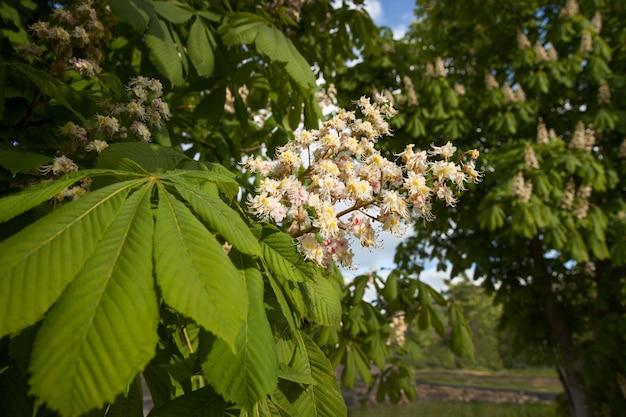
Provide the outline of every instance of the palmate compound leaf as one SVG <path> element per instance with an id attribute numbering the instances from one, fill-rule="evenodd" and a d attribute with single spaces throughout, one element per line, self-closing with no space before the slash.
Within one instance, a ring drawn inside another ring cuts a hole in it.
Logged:
<path id="1" fill-rule="evenodd" d="M 242 274 L 246 284 L 249 309 L 245 320 L 241 327 L 235 343 L 236 353 L 231 350 L 228 345 L 221 340 L 216 341 L 203 366 L 206 378 L 213 386 L 226 400 L 231 401 L 251 411 L 257 402 L 261 400 L 273 391 L 278 381 L 278 359 L 272 332 L 265 311 L 263 300 L 263 277 L 253 261 L 243 255 L 237 253 L 233 256 L 240 259 L 236 263 L 240 264 Z"/>
<path id="2" fill-rule="evenodd" d="M 45 313 L 61 294 L 63 290 L 74 278 L 91 255 L 98 242 L 118 213 L 122 204 L 130 190 L 146 180 L 138 179 L 115 184 L 87 194 L 79 200 L 65 205 L 0 243 L 0 326 L 0 336 L 18 331 L 36 322 Z M 34 187 L 30 190 L 0 200 L 3 214 L 13 215 L 19 211 L 19 205 L 38 203 L 55 194 L 56 187 L 62 188 L 76 181 L 74 175 L 68 180 L 64 177 L 58 180 L 60 184 L 55 184 L 49 188 Z M 5 210 L 4 201 L 10 206 Z"/>
<path id="3" fill-rule="evenodd" d="M 120 210 L 82 269 L 48 314 L 36 338 L 31 361 L 31 392 L 64 417 L 78 416 L 114 400 L 153 357 L 158 339 L 157 328 L 159 318 L 157 298 L 154 287 L 152 255 L 153 231 L 153 218 L 150 205 L 150 198 L 154 183 L 150 182 L 133 193 L 123 203 Z M 72 241 L 58 254 L 61 259 L 69 258 L 78 245 Z"/>
<path id="4" fill-rule="evenodd" d="M 163 188 L 159 188 L 159 201 L 155 231 L 155 249 L 154 253 L 156 278 L 166 303 L 181 313 L 191 318 L 197 323 L 227 343 L 230 349 L 235 350 L 236 341 L 242 325 L 246 319 L 248 307 L 246 287 L 241 274 L 224 252 L 222 246 L 186 206 Z"/>

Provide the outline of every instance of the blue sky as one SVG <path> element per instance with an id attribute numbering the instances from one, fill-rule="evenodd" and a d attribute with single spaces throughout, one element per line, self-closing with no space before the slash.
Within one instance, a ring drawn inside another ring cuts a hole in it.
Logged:
<path id="1" fill-rule="evenodd" d="M 365 7 L 370 15 L 377 24 L 391 28 L 396 38 L 400 38 L 406 31 L 413 19 L 413 10 L 415 6 L 415 1 L 409 0 L 365 0 Z"/>

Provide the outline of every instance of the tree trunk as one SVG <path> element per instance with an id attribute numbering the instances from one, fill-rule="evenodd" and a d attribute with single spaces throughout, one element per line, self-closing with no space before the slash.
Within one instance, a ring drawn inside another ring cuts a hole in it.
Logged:
<path id="1" fill-rule="evenodd" d="M 551 277 L 546 265 L 541 242 L 536 238 L 530 242 L 536 274 L 535 278 L 540 290 L 540 294 L 545 297 L 545 310 L 552 336 L 550 341 L 557 348 L 563 368 L 559 370 L 559 376 L 563 385 L 569 408 L 571 417 L 591 417 L 586 394 L 581 376 L 582 375 L 580 363 L 577 358 L 570 329 L 564 317 L 556 295 L 553 290 Z"/>
<path id="2" fill-rule="evenodd" d="M 572 338 L 554 294 L 550 292 L 547 297 L 546 302 L 546 312 L 552 333 L 553 339 L 561 357 L 562 365 L 561 379 L 563 384 L 570 411 L 571 417 L 591 417 L 587 402 L 587 398 L 580 375 L 580 368 L 578 360 L 575 356 Z"/>

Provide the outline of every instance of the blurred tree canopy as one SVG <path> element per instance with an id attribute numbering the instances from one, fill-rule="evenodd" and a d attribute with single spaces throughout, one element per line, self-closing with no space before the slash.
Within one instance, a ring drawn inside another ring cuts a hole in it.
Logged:
<path id="1" fill-rule="evenodd" d="M 396 42 L 388 31 L 381 34 L 381 46 L 356 66 L 338 72 L 334 81 L 344 100 L 358 92 L 374 89 L 394 98 L 401 115 L 395 119 L 395 144 L 387 150 L 396 153 L 406 144 L 451 139 L 456 146 L 480 149 L 484 183 L 470 189 L 459 207 L 438 212 L 435 224 L 416 224 L 415 235 L 400 247 L 395 258 L 402 270 L 418 273 L 428 259 L 439 260 L 442 270 L 451 263 L 453 276 L 472 269 L 474 279 L 481 279 L 503 307 L 503 326 L 515 335 L 514 349 L 537 353 L 559 370 L 572 416 L 620 415 L 626 407 L 626 357 L 623 353 L 626 331 L 626 207 L 625 203 L 626 105 L 623 92 L 626 85 L 626 7 L 622 1 L 587 0 L 550 2 L 444 1 L 417 1 L 416 20 L 408 34 Z"/>

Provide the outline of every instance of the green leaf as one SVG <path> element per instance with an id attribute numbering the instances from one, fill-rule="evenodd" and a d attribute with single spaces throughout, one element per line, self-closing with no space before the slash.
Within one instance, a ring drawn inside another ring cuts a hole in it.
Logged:
<path id="1" fill-rule="evenodd" d="M 486 204 L 481 206 L 481 207 L 478 211 L 477 220 L 482 230 L 494 231 L 494 230 L 503 226 L 506 215 L 502 207 L 498 204 Z"/>
<path id="2" fill-rule="evenodd" d="M 267 26 L 264 19 L 258 15 L 249 13 L 234 13 L 225 17 L 223 24 L 219 27 L 219 33 L 222 34 L 222 40 L 226 46 L 230 47 L 231 46 L 253 43 L 260 28 Z"/>
<path id="3" fill-rule="evenodd" d="M 142 33 L 146 30 L 149 20 L 149 14 L 152 14 L 153 10 L 152 5 L 142 0 L 110 0 L 109 3 L 111 10 L 120 21 L 127 23 L 137 32 Z"/>
<path id="4" fill-rule="evenodd" d="M 383 291 L 383 296 L 387 302 L 392 302 L 397 298 L 398 294 L 398 278 L 399 272 L 396 270 L 391 271 L 386 280 L 385 285 Z"/>
<path id="5" fill-rule="evenodd" d="M 184 81 L 183 74 L 182 62 L 175 44 L 172 38 L 166 23 L 154 16 L 151 19 L 145 39 L 150 51 L 149 57 L 159 72 L 169 79 L 173 86 L 182 85 Z"/>
<path id="6" fill-rule="evenodd" d="M 106 414 L 106 417 L 143 417 L 143 396 L 141 382 L 141 380 L 138 375 L 129 386 L 127 390 L 118 396 L 114 403 L 111 404 Z"/>
<path id="7" fill-rule="evenodd" d="M 159 197 L 155 234 L 155 268 L 157 281 L 166 303 L 181 313 L 191 318 L 204 328 L 226 342 L 231 349 L 235 348 L 236 339 L 247 313 L 246 288 L 239 272 L 223 251 L 222 246 L 186 206 L 161 187 Z"/>
<path id="8" fill-rule="evenodd" d="M 249 226 L 245 223 L 237 212 L 222 201 L 221 199 L 208 194 L 197 188 L 192 187 L 188 184 L 184 183 L 176 182 L 175 187 L 183 199 L 187 200 L 194 211 L 201 218 L 205 221 L 210 229 L 222 235 L 227 241 L 241 252 L 254 256 L 261 256 L 261 247 L 255 237 L 250 230 Z"/>
<path id="9" fill-rule="evenodd" d="M 288 406 L 281 406 L 289 411 L 293 409 L 292 415 L 300 417 L 338 417 L 347 416 L 347 409 L 339 387 L 333 367 L 328 359 L 312 339 L 298 331 L 294 335 L 297 346 L 292 366 L 299 371 L 306 372 L 316 383 L 304 387 L 292 384 L 280 388 L 282 395 L 282 401 L 289 401 Z M 274 393 L 271 398 L 276 398 Z"/>
<path id="10" fill-rule="evenodd" d="M 30 367 L 32 393 L 38 396 L 50 407 L 64 416 L 76 416 L 113 401 L 148 363 L 154 355 L 157 342 L 158 307 L 153 278 L 152 245 L 153 220 L 150 205 L 153 184 L 149 183 L 125 200 L 120 210 L 82 269 L 46 317 L 36 339 Z M 80 244 L 74 241 L 60 250 L 55 258 L 66 260 L 72 257 Z M 90 235 L 89 230 L 82 230 L 82 235 Z"/>
<path id="11" fill-rule="evenodd" d="M 1 166 L 9 170 L 14 178 L 17 173 L 36 168 L 51 161 L 51 158 L 40 154 L 30 152 L 26 152 L 9 149 L 0 149 L 0 166 Z"/>
<path id="12" fill-rule="evenodd" d="M 155 173 L 162 172 L 173 169 L 179 162 L 190 159 L 184 153 L 175 149 L 153 144 L 138 142 L 121 142 L 112 144 L 106 148 L 99 154 L 98 161 L 98 168 L 104 168 L 119 169 L 129 166 L 123 162 L 126 158 L 134 161 L 147 171 Z"/>
<path id="13" fill-rule="evenodd" d="M 474 360 L 474 348 L 471 333 L 471 329 L 464 316 L 461 308 L 455 304 L 451 304 L 449 308 L 449 321 L 451 329 L 450 347 L 456 355 Z"/>
<path id="14" fill-rule="evenodd" d="M 236 355 L 222 339 L 216 341 L 203 367 L 207 379 L 226 400 L 232 401 L 248 410 L 252 409 L 253 405 L 272 391 L 278 381 L 278 360 L 272 332 L 266 316 L 263 301 L 263 277 L 255 264 L 251 262 L 252 266 L 244 265 L 242 271 L 247 288 L 249 306 L 246 320 L 240 330 L 235 343 L 236 349 Z"/>
<path id="15" fill-rule="evenodd" d="M 272 228 L 267 227 L 263 229 L 261 240 L 261 244 L 263 252 L 263 257 L 270 269 L 275 273 L 288 280 L 299 282 L 305 282 L 315 274 L 315 270 L 311 263 L 305 262 L 301 255 L 297 252 L 293 238 L 289 235 Z"/>
<path id="16" fill-rule="evenodd" d="M 206 386 L 195 391 L 190 392 L 167 403 L 154 409 L 149 413 L 148 417 L 187 417 L 191 416 L 198 417 L 212 417 L 224 415 L 227 404 L 220 395 L 217 394 L 210 386 Z"/>
<path id="17" fill-rule="evenodd" d="M 344 368 L 341 375 L 341 383 L 345 388 L 350 389 L 354 388 L 356 381 L 357 368 L 356 363 L 356 354 L 351 345 L 347 347 L 344 357 Z"/>
<path id="18" fill-rule="evenodd" d="M 215 57 L 213 53 L 213 48 L 216 42 L 212 39 L 212 35 L 202 21 L 202 19 L 198 16 L 194 21 L 190 29 L 187 41 L 187 48 L 190 59 L 200 76 L 209 76 L 213 73 L 215 64 Z"/>
<path id="19" fill-rule="evenodd" d="M 98 242 L 116 216 L 129 190 L 140 184 L 143 180 L 134 180 L 116 184 L 87 194 L 79 200 L 65 205 L 0 243 L 0 262 L 3 266 L 0 271 L 0 336 L 20 330 L 36 322 L 58 298 L 67 284 L 71 282 L 95 249 Z"/>
<path id="20" fill-rule="evenodd" d="M 319 324 L 326 326 L 338 326 L 341 321 L 342 312 L 341 299 L 341 290 L 335 287 L 335 283 L 327 278 L 318 275 L 314 275 L 304 283 L 299 283 L 307 309 L 307 315 L 309 319 Z"/>
<path id="21" fill-rule="evenodd" d="M 161 15 L 165 19 L 175 24 L 182 24 L 186 22 L 193 17 L 194 14 L 191 11 L 184 8 L 183 9 L 184 5 L 178 2 L 164 1 L 153 1 L 152 3 L 157 14 Z"/>
<path id="22" fill-rule="evenodd" d="M 359 345 L 354 345 L 353 348 L 355 353 L 356 361 L 356 365 L 360 376 L 363 381 L 370 387 L 374 381 L 374 379 L 371 373 L 371 365 L 369 360 Z"/>
<path id="23" fill-rule="evenodd" d="M 89 117 L 95 113 L 95 103 L 89 93 L 84 91 L 78 91 L 54 77 L 43 71 L 36 69 L 29 65 L 13 62 L 10 64 L 0 64 L 1 65 L 10 65 L 10 68 L 15 70 L 30 79 L 41 91 L 41 92 L 55 100 L 60 104 L 68 109 L 84 122 Z"/>
<path id="24" fill-rule="evenodd" d="M 219 122 L 222 118 L 224 114 L 224 107 L 226 95 L 226 84 L 221 84 L 207 95 L 199 102 L 194 110 L 194 117 L 206 119 L 208 124 L 214 124 Z"/>
<path id="25" fill-rule="evenodd" d="M 90 175 L 91 172 L 84 170 L 67 174 L 51 182 L 38 184 L 27 188 L 24 191 L 7 196 L 0 200 L 0 224 L 8 220 L 25 212 L 49 199 L 74 183 Z"/>
<path id="26" fill-rule="evenodd" d="M 268 57 L 273 61 L 285 63 L 285 70 L 301 87 L 310 88 L 315 85 L 315 77 L 308 63 L 289 39 L 279 30 L 270 26 L 262 17 L 248 13 L 235 13 L 226 18 L 219 31 L 223 35 L 222 40 L 228 46 L 254 43 L 258 52 Z"/>
<path id="27" fill-rule="evenodd" d="M 292 367 L 283 363 L 279 363 L 279 378 L 290 381 L 302 384 L 314 384 L 315 382 L 311 377 L 311 376 L 303 372 L 299 372 Z"/>
<path id="28" fill-rule="evenodd" d="M 285 63 L 285 68 L 288 74 L 300 85 L 307 88 L 312 88 L 315 84 L 315 78 L 310 66 L 294 45 L 290 39 L 285 36 L 282 32 L 273 27 L 263 26 L 260 29 L 255 39 L 255 45 L 258 51 L 263 54 L 268 56 L 272 60 Z"/>

